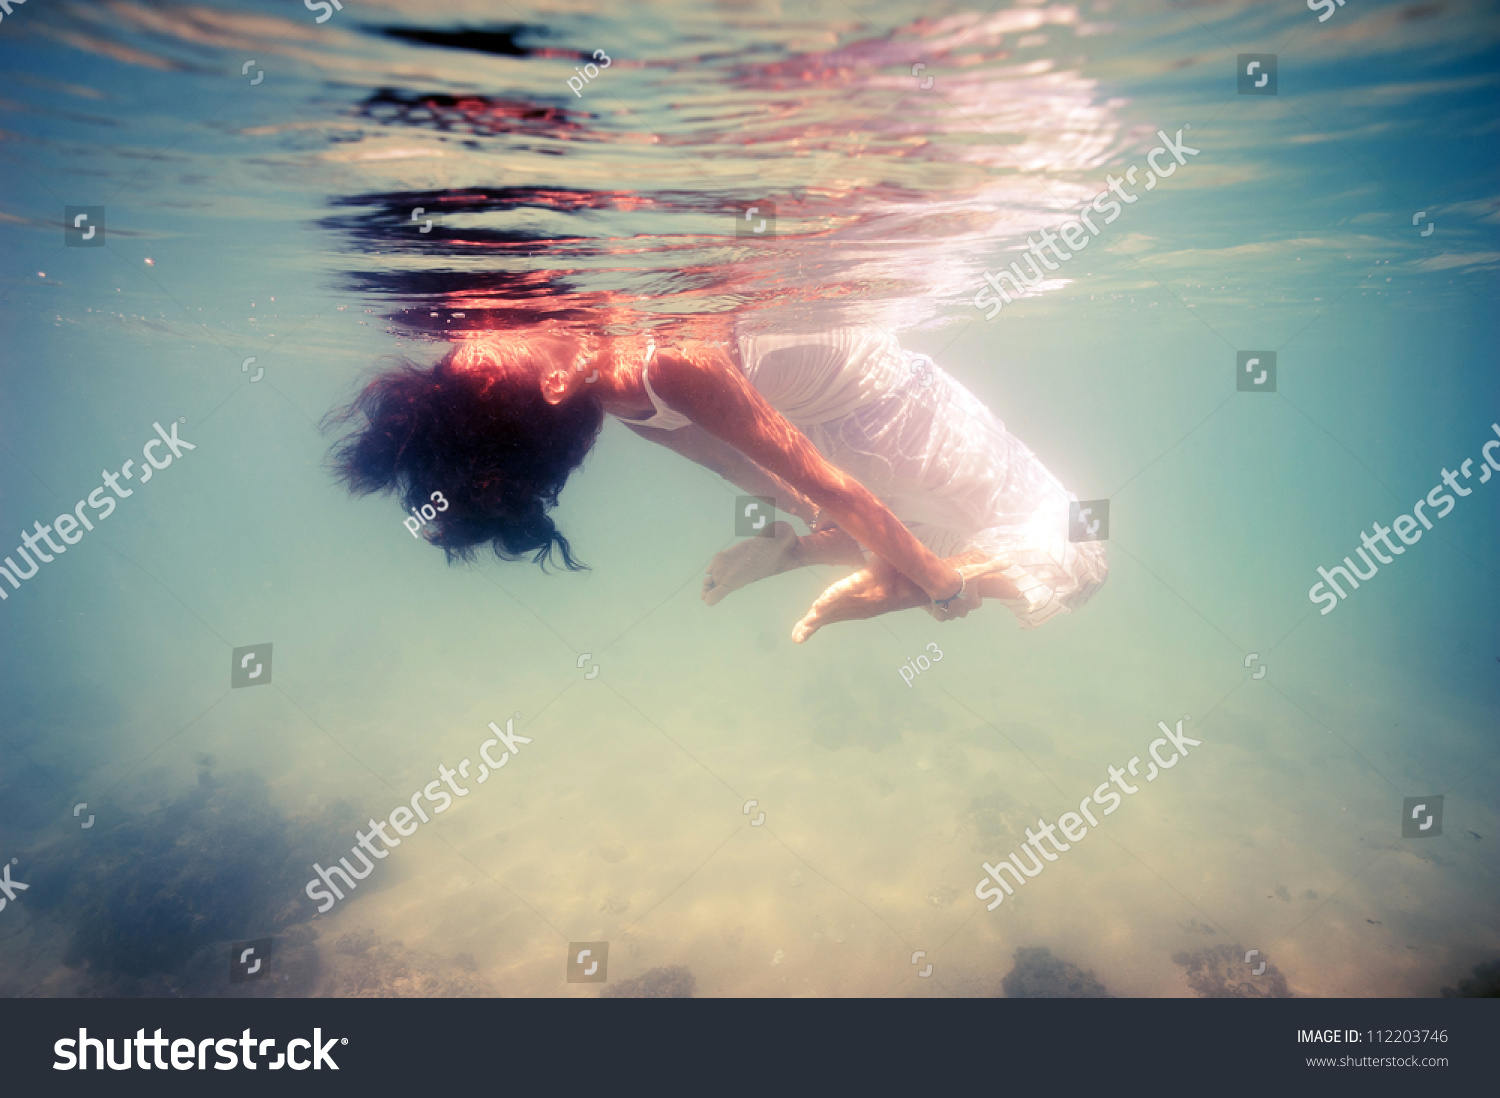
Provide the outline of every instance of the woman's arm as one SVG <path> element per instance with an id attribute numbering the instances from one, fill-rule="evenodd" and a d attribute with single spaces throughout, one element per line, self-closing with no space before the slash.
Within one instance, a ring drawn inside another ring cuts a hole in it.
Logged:
<path id="1" fill-rule="evenodd" d="M 799 517 L 810 526 L 817 513 L 817 506 L 781 479 L 769 473 L 732 446 L 697 426 L 688 426 L 673 431 L 627 424 L 639 436 L 666 447 L 708 469 L 751 495 L 775 497 L 777 510 Z"/>
<path id="2" fill-rule="evenodd" d="M 960 588 L 960 573 L 924 547 L 898 519 L 862 484 L 824 459 L 811 442 L 753 389 L 720 348 L 702 344 L 685 350 L 660 350 L 651 368 L 653 389 L 668 406 L 688 416 L 707 433 L 723 441 L 823 509 L 845 531 L 918 585 L 930 599 L 948 598 Z"/>

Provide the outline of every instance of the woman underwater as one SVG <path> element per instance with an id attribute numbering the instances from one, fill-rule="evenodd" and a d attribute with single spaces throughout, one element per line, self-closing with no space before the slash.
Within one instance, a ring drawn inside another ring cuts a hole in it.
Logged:
<path id="1" fill-rule="evenodd" d="M 659 345 L 649 336 L 605 336 L 543 326 L 466 340 L 429 369 L 407 364 L 378 376 L 334 422 L 365 421 L 334 448 L 334 467 L 353 492 L 396 491 L 410 508 L 440 489 L 450 506 L 437 515 L 427 539 L 462 559 L 487 542 L 500 557 L 547 563 L 556 552 L 567 569 L 581 568 L 549 515 L 568 477 L 591 449 L 607 413 L 642 436 L 697 462 L 753 495 L 775 497 L 781 509 L 806 521 L 812 533 L 800 537 L 783 522 L 714 556 L 704 581 L 702 598 L 711 605 L 756 579 L 810 564 L 844 564 L 857 570 L 827 589 L 792 631 L 799 644 L 825 625 L 921 606 L 940 621 L 963 617 L 989 597 L 1007 605 L 1026 628 L 1081 606 L 1106 578 L 1103 544 L 1067 540 L 1069 493 L 975 396 L 934 366 L 915 369 L 892 335 L 872 328 L 841 328 L 801 334 L 735 335 L 722 341 Z"/>

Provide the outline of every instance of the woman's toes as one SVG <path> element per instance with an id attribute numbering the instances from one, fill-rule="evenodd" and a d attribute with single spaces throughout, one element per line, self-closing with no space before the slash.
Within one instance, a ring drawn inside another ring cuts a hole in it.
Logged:
<path id="1" fill-rule="evenodd" d="M 793 643 L 801 644 L 818 630 L 820 623 L 816 620 L 817 614 L 811 612 L 796 624 L 792 632 Z"/>
<path id="2" fill-rule="evenodd" d="M 701 597 L 706 604 L 710 606 L 715 605 L 730 593 L 731 588 L 721 584 L 714 575 L 711 573 L 705 577 L 702 587 Z"/>

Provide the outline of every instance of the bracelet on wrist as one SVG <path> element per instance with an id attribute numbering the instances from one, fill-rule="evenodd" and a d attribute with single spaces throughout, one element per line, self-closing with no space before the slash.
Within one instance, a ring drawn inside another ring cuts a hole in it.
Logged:
<path id="1" fill-rule="evenodd" d="M 953 603 L 962 601 L 966 592 L 966 579 L 961 577 L 961 582 L 960 587 L 955 594 L 947 598 L 933 600 L 933 605 L 945 612 L 948 611 Z"/>

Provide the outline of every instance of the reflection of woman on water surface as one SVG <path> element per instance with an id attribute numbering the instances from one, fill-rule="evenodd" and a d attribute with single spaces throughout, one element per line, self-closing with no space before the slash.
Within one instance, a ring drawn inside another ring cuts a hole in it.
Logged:
<path id="1" fill-rule="evenodd" d="M 399 491 L 410 507 L 439 489 L 451 505 L 437 516 L 429 540 L 462 558 L 487 541 L 501 557 L 579 566 L 548 514 L 570 474 L 586 457 L 608 412 L 639 434 L 715 471 L 750 494 L 775 497 L 780 508 L 805 520 L 813 532 L 799 538 L 788 523 L 776 522 L 772 537 L 752 537 L 718 554 L 709 565 L 702 598 L 709 604 L 759 578 L 810 564 L 848 564 L 858 569 L 826 590 L 792 631 L 799 643 L 826 624 L 921 606 L 941 620 L 963 617 L 988 597 L 1004 602 L 1027 627 L 1081 605 L 1104 580 L 1107 568 L 1101 543 L 1067 540 L 1069 494 L 1000 420 L 958 383 L 934 367 L 915 372 L 893 336 L 873 329 L 848 328 L 801 334 L 740 335 L 722 342 L 654 343 L 648 336 L 598 336 L 543 327 L 467 340 L 429 369 L 405 365 L 376 378 L 341 416 L 360 425 L 335 448 L 336 467 L 354 492 Z"/>

